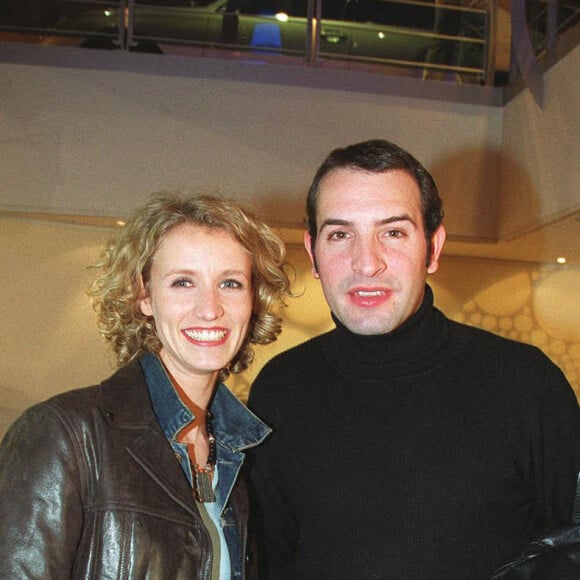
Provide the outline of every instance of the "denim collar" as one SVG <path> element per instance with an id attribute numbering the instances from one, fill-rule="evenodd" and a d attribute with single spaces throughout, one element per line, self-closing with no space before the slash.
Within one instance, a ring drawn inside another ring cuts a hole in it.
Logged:
<path id="1" fill-rule="evenodd" d="M 218 445 L 225 447 L 231 451 L 241 451 L 255 446 L 262 442 L 269 434 L 271 430 L 239 401 L 236 397 L 223 383 L 219 383 L 212 401 L 210 407 L 214 420 L 214 432 Z M 161 362 L 157 356 L 151 353 L 147 353 L 140 360 L 155 415 L 167 439 L 171 444 L 175 443 L 178 432 L 194 419 L 194 415 L 178 396 Z"/>

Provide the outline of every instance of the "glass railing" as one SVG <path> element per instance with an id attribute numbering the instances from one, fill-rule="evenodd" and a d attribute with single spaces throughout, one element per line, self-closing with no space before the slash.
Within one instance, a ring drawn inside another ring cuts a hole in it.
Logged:
<path id="1" fill-rule="evenodd" d="M 526 0 L 526 19 L 531 42 L 536 56 L 540 61 L 547 50 L 553 46 L 559 36 L 580 23 L 580 0 L 561 0 L 557 2 L 539 2 L 535 0 Z"/>
<path id="2" fill-rule="evenodd" d="M 83 47 L 178 54 L 295 62 L 317 67 L 362 68 L 391 73 L 480 84 L 495 84 L 496 14 L 494 3 L 487 0 L 299 0 L 123 0 L 112 2 L 97 0 L 0 0 L 0 39 L 51 44 L 71 44 Z M 529 20 L 536 47 L 543 51 L 553 33 L 553 14 L 542 14 L 537 7 L 548 4 L 530 0 Z M 561 1 L 557 18 L 568 25 L 577 23 L 578 14 Z"/>
<path id="3" fill-rule="evenodd" d="M 422 75 L 425 71 L 450 72 L 459 75 L 469 75 L 477 82 L 484 82 L 488 67 L 487 51 L 490 21 L 487 10 L 481 7 L 438 4 L 413 0 L 367 0 L 360 2 L 349 0 L 300 0 L 292 2 L 281 0 L 122 0 L 118 2 L 104 2 L 100 0 L 1 0 L 7 6 L 0 17 L 0 25 L 5 32 L 32 34 L 53 45 L 65 37 L 70 45 L 76 38 L 79 46 L 183 54 L 214 54 L 218 51 L 230 51 L 230 56 L 260 53 L 260 58 L 285 57 L 320 66 L 380 67 L 401 70 L 406 74 Z"/>
<path id="4" fill-rule="evenodd" d="M 99 0 L 0 0 L 0 29 L 3 33 L 2 39 L 53 45 L 58 44 L 94 45 L 106 48 L 123 48 L 126 32 L 124 2 L 110 2 Z"/>

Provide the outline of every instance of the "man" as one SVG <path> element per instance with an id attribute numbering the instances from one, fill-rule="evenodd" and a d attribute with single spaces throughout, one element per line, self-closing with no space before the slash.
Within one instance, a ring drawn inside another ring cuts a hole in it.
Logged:
<path id="1" fill-rule="evenodd" d="M 315 278 L 319 278 L 337 328 L 276 357 L 261 372 L 252 389 L 249 407 L 275 430 L 267 442 L 256 450 L 251 475 L 264 536 L 263 577 L 268 579 L 327 580 L 488 580 L 494 570 L 510 559 L 545 526 L 569 519 L 580 462 L 580 412 L 571 388 L 560 371 L 537 349 L 450 321 L 435 308 L 426 275 L 436 272 L 445 239 L 440 198 L 431 176 L 411 155 L 387 141 L 371 141 L 332 151 L 317 172 L 307 197 L 308 230 L 304 238 Z"/>

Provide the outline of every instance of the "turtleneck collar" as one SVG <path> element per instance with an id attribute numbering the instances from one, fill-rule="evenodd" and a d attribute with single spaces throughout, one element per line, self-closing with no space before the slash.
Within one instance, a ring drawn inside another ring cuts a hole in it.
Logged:
<path id="1" fill-rule="evenodd" d="M 336 324 L 336 329 L 330 333 L 327 343 L 327 355 L 332 364 L 341 373 L 360 379 L 375 377 L 377 372 L 388 372 L 391 376 L 409 373 L 415 374 L 432 367 L 448 338 L 449 326 L 447 319 L 433 306 L 433 294 L 431 288 L 426 284 L 424 298 L 418 310 L 403 324 L 391 332 L 379 335 L 361 335 L 353 333 L 347 328 L 333 315 L 333 319 Z"/>

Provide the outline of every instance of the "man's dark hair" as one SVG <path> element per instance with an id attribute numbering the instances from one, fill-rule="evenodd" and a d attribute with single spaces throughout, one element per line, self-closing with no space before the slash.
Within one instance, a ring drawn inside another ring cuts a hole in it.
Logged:
<path id="1" fill-rule="evenodd" d="M 327 174 L 336 169 L 345 168 L 379 173 L 394 170 L 404 170 L 416 181 L 420 192 L 424 231 L 428 246 L 427 263 L 429 263 L 431 255 L 431 238 L 443 220 L 442 201 L 439 196 L 437 187 L 431 175 L 415 157 L 395 144 L 385 140 L 370 140 L 341 148 L 334 149 L 326 158 L 318 169 L 309 189 L 306 208 L 307 216 L 307 228 L 311 237 L 312 250 L 314 251 L 317 233 L 316 213 L 320 183 Z"/>

